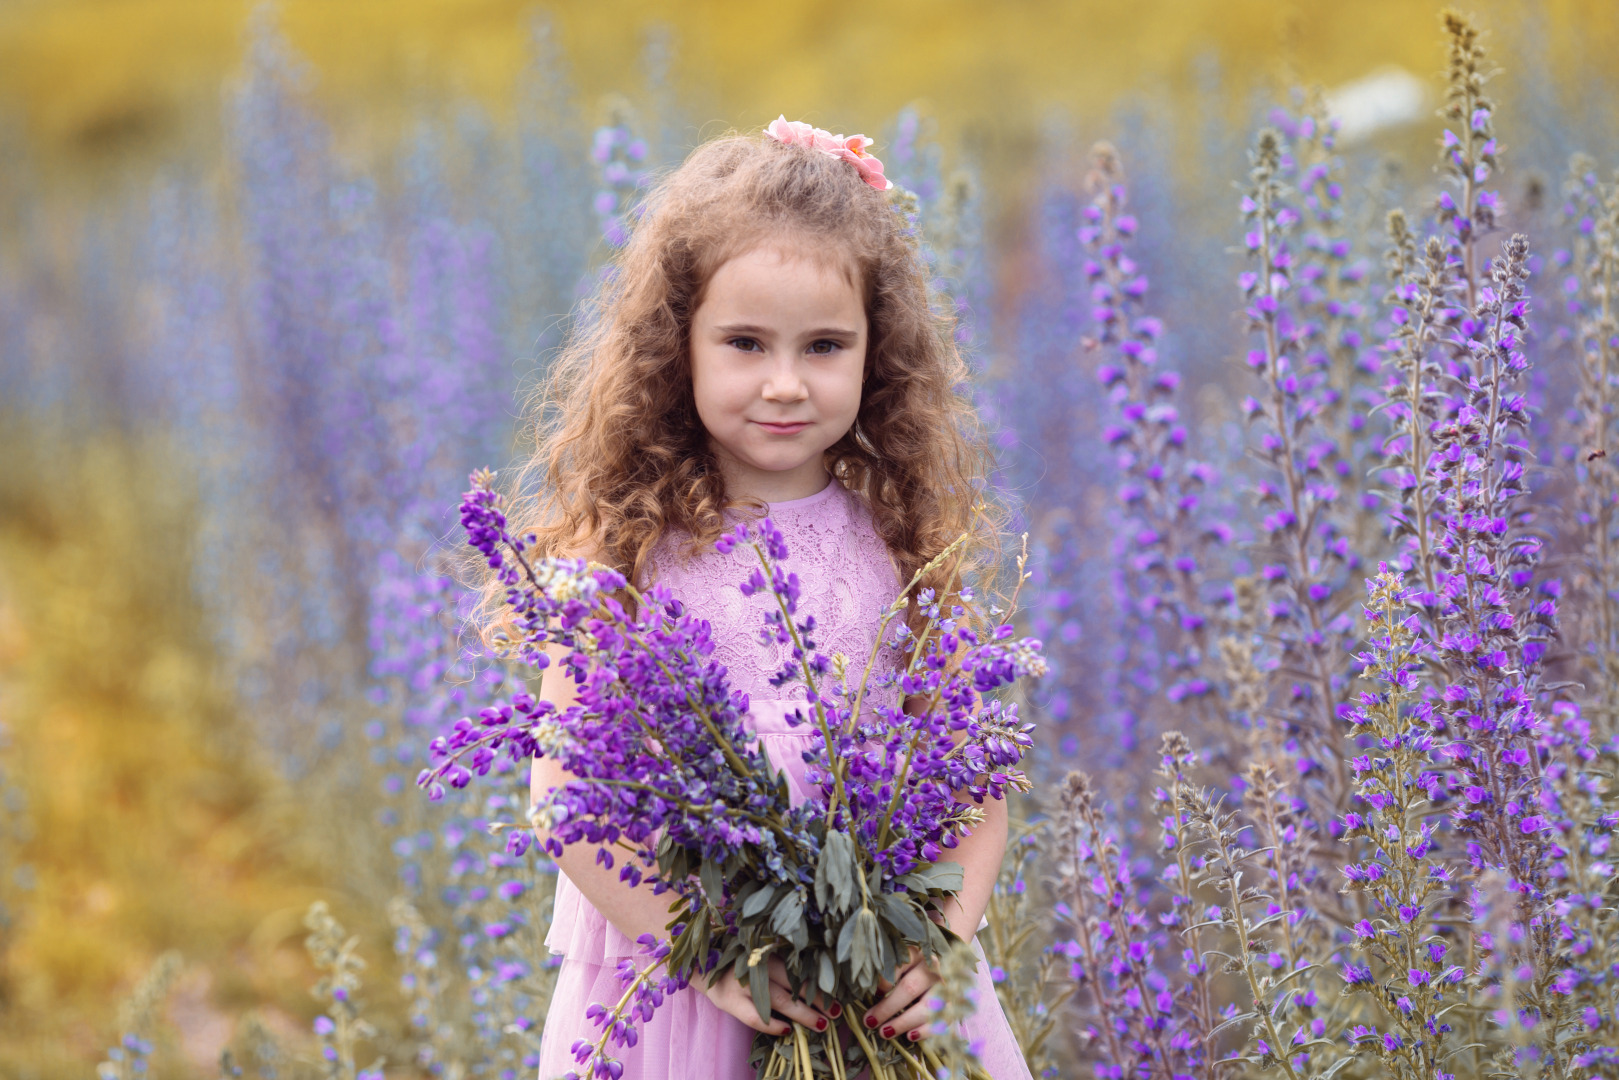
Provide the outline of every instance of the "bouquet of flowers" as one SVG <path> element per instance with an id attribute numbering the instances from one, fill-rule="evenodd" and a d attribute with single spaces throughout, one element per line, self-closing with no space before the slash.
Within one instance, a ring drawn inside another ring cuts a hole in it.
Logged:
<path id="1" fill-rule="evenodd" d="M 658 584 L 641 593 L 609 568 L 576 560 L 531 557 L 533 537 L 512 538 L 489 472 L 475 473 L 460 510 L 470 540 L 505 584 L 511 620 L 498 641 L 511 656 L 539 670 L 547 666 L 546 642 L 562 646 L 579 699 L 566 710 L 521 693 L 461 720 L 431 744 L 433 764 L 418 779 L 433 798 L 485 774 L 502 751 L 521 763 L 536 754 L 554 757 L 574 778 L 532 811 L 553 855 L 579 841 L 597 846 L 597 860 L 670 899 L 667 938 L 641 937 L 644 965 L 622 962 L 623 997 L 590 1007 L 601 1038 L 573 1049 L 586 1077 L 615 1077 L 620 1069 L 609 1050 L 635 1043 L 636 1023 L 694 976 L 730 970 L 749 988 L 761 1016 L 770 1017 L 768 960 L 781 959 L 796 995 L 863 1014 L 912 953 L 941 958 L 960 942 L 942 922 L 939 903 L 962 884 L 961 867 L 943 858 L 983 817 L 982 800 L 1029 788 L 1019 763 L 1032 744 L 1030 725 L 991 692 L 1045 670 L 1037 640 L 1014 640 L 1010 624 L 977 633 L 959 604 L 945 609 L 926 589 L 917 594 L 926 624 L 914 635 L 902 621 L 895 634 L 908 648 L 905 668 L 873 677 L 873 657 L 852 687 L 845 661 L 816 652 L 813 616 L 799 614 L 799 589 L 783 538 L 769 520 L 738 527 L 717 542 L 721 551 L 748 544 L 760 558 L 742 590 L 775 598 L 761 633 L 790 647 L 790 660 L 773 682 L 803 681 L 813 749 L 805 754 L 811 797 L 793 806 L 785 776 L 756 748 L 744 723 L 748 698 L 729 689 L 723 668 L 713 661 L 709 627 Z M 752 1059 L 760 1077 L 848 1078 L 866 1067 L 873 1078 L 932 1078 L 942 1066 L 939 1047 L 870 1039 L 858 1024 L 815 1033 L 795 1024 L 786 1036 L 758 1035 Z M 920 571 L 882 617 L 879 642 L 926 574 L 961 556 L 965 536 Z M 870 705 L 866 689 L 892 679 L 913 708 Z M 533 834 L 513 829 L 510 850 L 525 852 Z M 633 614 L 614 594 L 633 599 Z"/>

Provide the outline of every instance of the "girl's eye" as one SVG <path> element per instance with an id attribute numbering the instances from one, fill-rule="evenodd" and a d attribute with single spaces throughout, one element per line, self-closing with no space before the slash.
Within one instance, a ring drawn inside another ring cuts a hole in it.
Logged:
<path id="1" fill-rule="evenodd" d="M 733 338 L 727 343 L 743 351 L 753 351 L 758 344 L 755 339 L 747 338 Z"/>
<path id="2" fill-rule="evenodd" d="M 815 341 L 811 346 L 812 353 L 819 355 L 826 355 L 833 351 L 842 347 L 841 343 L 827 339 Z"/>

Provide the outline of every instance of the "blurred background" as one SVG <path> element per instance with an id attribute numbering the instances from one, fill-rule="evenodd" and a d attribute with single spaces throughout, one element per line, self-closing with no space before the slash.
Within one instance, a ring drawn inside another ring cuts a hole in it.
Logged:
<path id="1" fill-rule="evenodd" d="M 523 1032 L 501 1034 L 515 1014 L 544 1015 L 544 867 L 503 865 L 480 825 L 513 812 L 518 795 L 429 810 L 411 786 L 430 729 L 502 681 L 459 654 L 452 631 L 456 592 L 435 574 L 469 470 L 512 462 L 521 401 L 621 233 L 640 183 L 706 137 L 787 117 L 873 137 L 890 174 L 913 192 L 942 292 L 958 309 L 1013 498 L 1042 541 L 1042 512 L 1100 521 L 1095 380 L 1079 358 L 1086 300 L 1073 242 L 1091 142 L 1118 145 L 1141 223 L 1138 256 L 1171 319 L 1164 352 L 1184 378 L 1182 409 L 1209 445 L 1240 443 L 1226 372 L 1241 341 L 1237 193 L 1254 132 L 1274 106 L 1318 101 L 1338 120 L 1357 251 L 1375 267 L 1387 208 L 1431 199 L 1445 59 L 1436 6 L 1425 1 L 1138 0 L 594 3 L 538 5 L 510 0 L 9 0 L 0 6 L 0 797 L 0 1076 L 131 1075 L 138 1060 L 165 1077 L 214 1075 L 221 1052 L 319 1056 L 318 1014 L 340 1011 L 310 995 L 322 954 L 305 950 L 305 911 L 319 899 L 358 941 L 365 1002 L 391 1075 L 412 1075 L 405 1030 L 432 1031 L 443 1056 L 471 1029 L 514 1047 L 471 1071 L 521 1073 Z M 1505 199 L 1515 227 L 1545 223 L 1572 150 L 1615 161 L 1619 7 L 1601 0 L 1491 1 L 1474 8 L 1493 58 Z M 1040 631 L 1084 655 L 1083 598 L 1102 572 L 1080 549 L 1077 563 L 1052 566 Z M 1039 704 L 1057 766 L 1081 753 L 1086 690 L 1056 678 Z"/>

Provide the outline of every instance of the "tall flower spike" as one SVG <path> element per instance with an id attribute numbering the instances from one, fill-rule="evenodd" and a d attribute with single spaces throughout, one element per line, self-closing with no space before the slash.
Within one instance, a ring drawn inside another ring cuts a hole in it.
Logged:
<path id="1" fill-rule="evenodd" d="M 1364 960 L 1347 963 L 1343 978 L 1349 990 L 1374 989 L 1373 997 L 1382 1007 L 1385 1061 L 1398 1076 L 1451 1076 L 1440 1071 L 1453 1025 L 1444 1018 L 1464 991 L 1456 986 L 1467 976 L 1452 953 L 1436 916 L 1451 896 L 1450 872 L 1438 856 L 1429 809 L 1433 784 L 1428 778 L 1433 739 L 1418 710 L 1421 672 L 1432 650 L 1419 619 L 1409 613 L 1410 595 L 1399 574 L 1384 566 L 1367 583 L 1366 619 L 1367 647 L 1361 655 L 1363 677 L 1374 684 L 1349 711 L 1350 724 L 1378 750 L 1355 758 L 1351 764 L 1359 800 L 1345 822 L 1344 839 L 1363 860 L 1344 865 L 1345 890 L 1361 893 L 1369 911 L 1352 929 L 1355 950 Z M 1377 1027 L 1351 1032 L 1351 1041 L 1376 1047 Z"/>
<path id="2" fill-rule="evenodd" d="M 1186 1005 L 1154 962 L 1158 950 L 1168 943 L 1166 933 L 1154 927 L 1141 903 L 1141 891 L 1113 827 L 1106 822 L 1089 775 L 1071 771 L 1061 786 L 1052 837 L 1058 916 L 1072 929 L 1072 937 L 1058 946 L 1073 962 L 1069 973 L 1081 999 L 1087 1034 L 1099 1059 L 1098 1076 L 1174 1076 L 1192 1074 L 1194 1059 L 1200 1059 L 1203 1033 L 1185 1034 Z M 1200 1067 L 1197 1076 L 1213 1075 Z"/>
<path id="3" fill-rule="evenodd" d="M 1611 584 L 1619 579 L 1619 458 L 1619 387 L 1614 376 L 1619 373 L 1619 180 L 1600 181 L 1595 162 L 1582 156 L 1572 161 L 1564 214 L 1577 238 L 1570 254 L 1572 266 L 1564 287 L 1576 326 L 1575 339 L 1580 381 L 1575 405 L 1580 420 L 1573 452 L 1578 550 L 1570 591 L 1576 625 L 1571 640 L 1582 644 L 1583 677 L 1590 690 L 1587 709 L 1600 743 L 1619 733 L 1619 598 Z"/>
<path id="4" fill-rule="evenodd" d="M 1085 347 L 1101 353 L 1095 370 L 1113 414 L 1100 433 L 1121 478 L 1115 494 L 1113 570 L 1114 600 L 1119 619 L 1116 685 L 1110 688 L 1120 747 L 1126 754 L 1139 746 L 1143 718 L 1160 715 L 1159 695 L 1202 723 L 1216 722 L 1218 687 L 1207 664 L 1214 613 L 1205 591 L 1205 559 L 1230 539 L 1230 530 L 1203 510 L 1204 490 L 1217 479 L 1213 466 L 1190 459 L 1188 430 L 1175 403 L 1180 375 L 1159 366 L 1163 322 L 1145 312 L 1149 279 L 1129 251 L 1140 224 L 1127 210 L 1129 192 L 1122 163 L 1114 147 L 1101 142 L 1094 147 L 1087 181 L 1092 197 L 1076 235 L 1085 252 L 1093 335 Z"/>
<path id="5" fill-rule="evenodd" d="M 1335 464 L 1339 436 L 1318 423 L 1328 392 L 1323 324 L 1307 306 L 1325 269 L 1297 234 L 1300 223 L 1297 149 L 1310 149 L 1310 139 L 1301 136 L 1297 146 L 1276 129 L 1265 129 L 1252 156 L 1251 183 L 1241 203 L 1248 226 L 1245 243 L 1253 262 L 1241 278 L 1252 345 L 1245 360 L 1259 385 L 1243 407 L 1255 432 L 1253 454 L 1268 467 L 1257 479 L 1258 504 L 1264 511 L 1258 548 L 1265 561 L 1260 576 L 1264 614 L 1260 628 L 1276 645 L 1284 675 L 1260 719 L 1275 729 L 1273 753 L 1290 758 L 1289 770 L 1310 782 L 1303 794 L 1314 801 L 1317 821 L 1329 820 L 1349 797 L 1338 708 L 1346 694 L 1346 667 L 1354 625 L 1342 611 L 1352 557 Z"/>
<path id="6" fill-rule="evenodd" d="M 1437 202 L 1438 219 L 1457 260 L 1469 310 L 1477 303 L 1484 270 L 1478 259 L 1477 242 L 1483 234 L 1494 228 L 1501 204 L 1497 194 L 1483 188 L 1498 167 L 1498 147 L 1493 126 L 1493 103 L 1485 93 L 1485 85 L 1497 72 L 1489 65 L 1477 29 L 1466 16 L 1449 9 L 1440 16 L 1449 45 L 1446 103 L 1440 114 L 1449 125 L 1441 137 L 1440 165 L 1447 183 Z"/>
<path id="7" fill-rule="evenodd" d="M 628 112 L 615 108 L 611 122 L 596 130 L 592 143 L 591 157 L 598 167 L 601 184 L 592 201 L 605 241 L 615 248 L 623 247 L 628 241 L 630 220 L 633 214 L 635 193 L 647 177 L 647 142 L 634 134 Z"/>

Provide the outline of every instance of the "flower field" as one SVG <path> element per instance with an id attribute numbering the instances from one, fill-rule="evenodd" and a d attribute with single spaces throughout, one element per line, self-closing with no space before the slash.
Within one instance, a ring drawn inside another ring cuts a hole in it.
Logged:
<path id="1" fill-rule="evenodd" d="M 1120 1078 L 1619 1077 L 1619 801 L 1619 141 L 1610 122 L 1558 112 L 1472 18 L 1449 11 L 1426 29 L 1445 82 L 1412 158 L 1344 132 L 1318 90 L 1255 103 L 1240 128 L 1210 119 L 1198 145 L 1127 116 L 1094 147 L 1053 131 L 1012 199 L 986 162 L 942 148 L 926 114 L 903 111 L 874 143 L 973 367 L 972 394 L 996 442 L 1000 469 L 989 486 L 1028 545 L 1015 625 L 1019 684 L 984 678 L 985 715 L 1033 720 L 1027 795 L 1002 776 L 1015 827 L 982 943 L 1005 1011 L 1036 1075 Z M 478 756 L 479 782 L 443 764 L 442 748 L 482 746 L 468 716 L 505 724 L 535 673 L 465 634 L 467 537 L 456 511 L 470 471 L 523 453 L 519 410 L 576 309 L 634 226 L 638 191 L 686 149 L 653 43 L 651 108 L 619 103 L 600 127 L 583 118 L 541 21 L 516 127 L 498 129 L 471 112 L 421 126 L 381 173 L 353 168 L 310 99 L 303 63 L 265 16 L 227 110 L 222 168 L 168 173 L 76 218 L 70 243 L 27 217 L 0 268 L 0 797 L 0 1022 L 19 1035 L 0 1055 L 7 1076 L 188 1077 L 530 1077 L 555 965 L 543 946 L 557 869 L 525 839 L 528 772 L 508 756 Z M 943 949 L 942 1019 L 972 1012 L 972 971 Z M 151 948 L 138 967 L 83 932 L 112 921 Z M 736 828 L 694 815 L 680 826 L 740 861 Z M 949 811 L 917 829 L 934 859 Z M 965 1042 L 936 1058 L 974 1076 Z M 792 818 L 794 843 L 828 827 Z M 875 821 L 885 800 L 852 785 Z"/>

